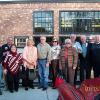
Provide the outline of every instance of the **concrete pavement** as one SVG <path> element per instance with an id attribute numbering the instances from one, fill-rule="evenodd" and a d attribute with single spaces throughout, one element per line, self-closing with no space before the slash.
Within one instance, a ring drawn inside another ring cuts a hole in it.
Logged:
<path id="1" fill-rule="evenodd" d="M 25 89 L 21 87 L 20 88 L 18 92 L 11 93 L 8 91 L 3 91 L 3 95 L 1 97 L 0 95 L 0 100 L 57 100 L 58 95 L 58 91 L 55 89 L 51 89 L 50 87 L 46 90 L 48 91 L 43 91 L 40 89 L 34 88 L 36 89 L 30 89 L 27 91 L 23 90 Z"/>

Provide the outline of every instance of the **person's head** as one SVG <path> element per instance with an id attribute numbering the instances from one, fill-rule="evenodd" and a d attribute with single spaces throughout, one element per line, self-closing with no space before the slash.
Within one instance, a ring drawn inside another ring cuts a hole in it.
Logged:
<path id="1" fill-rule="evenodd" d="M 41 44 L 45 44 L 46 42 L 46 37 L 45 36 L 41 36 L 40 38 L 40 42 Z"/>
<path id="2" fill-rule="evenodd" d="M 96 43 L 100 43 L 100 35 L 96 35 L 95 37 L 95 41 Z"/>
<path id="3" fill-rule="evenodd" d="M 72 42 L 71 39 L 65 39 L 65 46 L 68 48 L 72 46 Z"/>
<path id="4" fill-rule="evenodd" d="M 55 38 L 53 38 L 53 46 L 57 46 L 58 44 L 58 40 Z"/>
<path id="5" fill-rule="evenodd" d="M 10 51 L 14 53 L 17 52 L 17 48 L 15 44 L 13 44 L 12 46 L 11 44 Z"/>
<path id="6" fill-rule="evenodd" d="M 89 38 L 89 42 L 92 43 L 96 42 L 95 41 L 95 36 L 91 35 Z"/>
<path id="7" fill-rule="evenodd" d="M 75 34 L 71 34 L 70 37 L 71 41 L 74 43 L 76 39 L 76 35 Z"/>
<path id="8" fill-rule="evenodd" d="M 28 39 L 26 44 L 28 45 L 26 46 L 33 46 L 34 45 L 34 41 L 32 39 Z"/>
<path id="9" fill-rule="evenodd" d="M 8 45 L 12 45 L 13 43 L 13 38 L 12 37 L 8 37 L 7 39 L 7 43 Z"/>
<path id="10" fill-rule="evenodd" d="M 82 43 L 86 43 L 86 36 L 85 35 L 81 35 L 80 38 Z"/>

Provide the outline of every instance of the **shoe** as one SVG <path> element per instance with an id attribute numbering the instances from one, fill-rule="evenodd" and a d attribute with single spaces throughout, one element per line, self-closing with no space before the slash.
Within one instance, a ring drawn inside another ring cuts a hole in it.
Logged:
<path id="1" fill-rule="evenodd" d="M 2 91 L 0 89 L 0 95 L 2 95 Z"/>
<path id="2" fill-rule="evenodd" d="M 34 89 L 34 86 L 30 86 L 31 89 Z"/>
<path id="3" fill-rule="evenodd" d="M 52 87 L 52 89 L 56 89 L 56 87 Z"/>
<path id="4" fill-rule="evenodd" d="M 25 90 L 28 91 L 28 87 L 25 87 Z"/>
<path id="5" fill-rule="evenodd" d="M 13 90 L 9 90 L 11 94 L 12 92 L 13 94 Z"/>
<path id="6" fill-rule="evenodd" d="M 47 90 L 47 87 L 45 87 L 42 89 L 43 91 Z"/>
<path id="7" fill-rule="evenodd" d="M 18 89 L 15 89 L 16 92 L 18 92 Z"/>
<path id="8" fill-rule="evenodd" d="M 38 86 L 38 89 L 44 88 L 42 86 Z"/>

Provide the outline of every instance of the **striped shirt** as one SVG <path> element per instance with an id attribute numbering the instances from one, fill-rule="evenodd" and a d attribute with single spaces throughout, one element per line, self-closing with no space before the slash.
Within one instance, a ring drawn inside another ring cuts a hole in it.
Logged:
<path id="1" fill-rule="evenodd" d="M 18 72 L 20 68 L 19 65 L 22 64 L 22 55 L 21 54 L 17 54 L 13 56 L 10 52 L 9 52 L 6 57 L 4 61 L 4 69 L 6 69 L 12 73 L 13 74 L 19 73 Z"/>

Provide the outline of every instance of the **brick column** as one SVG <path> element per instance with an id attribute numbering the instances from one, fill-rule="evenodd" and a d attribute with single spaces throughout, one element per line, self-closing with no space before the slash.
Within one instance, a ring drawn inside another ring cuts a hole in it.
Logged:
<path id="1" fill-rule="evenodd" d="M 59 37 L 59 10 L 54 10 L 54 37 L 60 38 Z"/>

